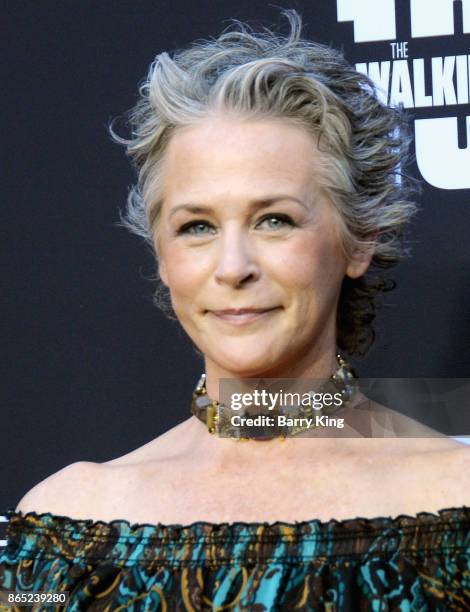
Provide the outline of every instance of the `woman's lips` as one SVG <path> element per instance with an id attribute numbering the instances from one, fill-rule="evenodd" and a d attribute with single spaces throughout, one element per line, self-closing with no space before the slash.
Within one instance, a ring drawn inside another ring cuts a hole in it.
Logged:
<path id="1" fill-rule="evenodd" d="M 270 314 L 278 309 L 278 307 L 273 308 L 260 311 L 254 311 L 242 312 L 237 314 L 228 312 L 218 311 L 210 311 L 216 318 L 222 321 L 229 323 L 233 325 L 243 325 L 251 323 L 260 319 L 265 316 Z"/>

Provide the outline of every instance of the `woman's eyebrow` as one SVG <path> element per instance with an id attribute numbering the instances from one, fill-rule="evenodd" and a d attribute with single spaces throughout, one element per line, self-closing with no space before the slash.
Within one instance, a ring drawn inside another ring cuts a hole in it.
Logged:
<path id="1" fill-rule="evenodd" d="M 307 208 L 305 202 L 293 196 L 280 194 L 275 196 L 264 198 L 260 200 L 256 200 L 252 201 L 249 207 L 250 211 L 256 211 L 270 206 L 280 201 L 288 200 L 293 201 L 301 205 L 302 207 Z M 187 203 L 175 206 L 171 211 L 169 215 L 170 219 L 177 211 L 184 210 L 196 214 L 209 214 L 213 212 L 213 208 L 209 206 L 196 204 Z"/>

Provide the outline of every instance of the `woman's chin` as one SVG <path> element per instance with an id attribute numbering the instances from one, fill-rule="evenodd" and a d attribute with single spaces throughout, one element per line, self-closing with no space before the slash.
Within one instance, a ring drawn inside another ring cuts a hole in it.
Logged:
<path id="1" fill-rule="evenodd" d="M 247 356 L 246 352 L 238 355 L 232 354 L 224 360 L 224 356 L 219 354 L 215 360 L 218 370 L 226 372 L 226 377 L 249 378 L 256 378 L 263 375 L 272 370 L 277 366 L 275 360 L 267 359 L 266 355 L 270 353 L 265 353 L 254 356 Z"/>

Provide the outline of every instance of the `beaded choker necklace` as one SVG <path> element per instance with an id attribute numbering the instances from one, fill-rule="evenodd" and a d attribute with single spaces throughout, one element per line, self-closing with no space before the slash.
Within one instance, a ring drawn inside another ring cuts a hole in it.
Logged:
<path id="1" fill-rule="evenodd" d="M 246 437 L 242 435 L 246 429 L 233 425 L 229 416 L 235 413 L 221 403 L 208 397 L 206 389 L 206 374 L 203 373 L 192 395 L 191 412 L 195 416 L 207 426 L 209 433 L 214 434 L 216 433 L 223 437 L 230 437 L 244 440 L 254 437 L 261 439 L 268 439 L 279 437 L 294 436 L 302 432 L 315 427 L 311 424 L 307 426 L 286 425 L 281 428 L 272 428 L 269 432 L 265 427 L 261 435 Z M 357 389 L 357 378 L 352 367 L 341 355 L 337 354 L 336 358 L 338 367 L 330 377 L 323 383 L 318 391 L 331 394 L 340 393 L 342 401 L 340 406 L 323 406 L 320 410 L 314 409 L 310 406 L 289 406 L 287 414 L 294 421 L 307 420 L 314 413 L 316 417 L 321 416 L 329 416 L 350 402 Z M 271 416 L 280 412 L 270 412 Z"/>

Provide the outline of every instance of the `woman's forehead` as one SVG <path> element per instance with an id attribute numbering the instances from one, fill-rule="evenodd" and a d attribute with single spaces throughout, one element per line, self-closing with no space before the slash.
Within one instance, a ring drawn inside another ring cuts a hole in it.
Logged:
<path id="1" fill-rule="evenodd" d="M 227 155 L 231 150 L 235 156 L 242 153 L 244 157 L 261 151 L 273 156 L 297 149 L 318 153 L 314 139 L 305 127 L 288 120 L 268 117 L 264 118 L 245 118 L 229 115 L 209 116 L 195 123 L 176 130 L 168 145 L 167 155 L 175 151 L 190 155 L 195 148 L 199 157 L 205 152 L 210 154 L 222 151 Z"/>
<path id="2" fill-rule="evenodd" d="M 224 118 L 212 121 L 208 119 L 195 125 L 176 132 L 169 144 L 164 165 L 163 179 L 166 195 L 170 197 L 177 193 L 198 196 L 200 190 L 204 193 L 208 190 L 241 192 L 245 189 L 250 191 L 252 198 L 271 197 L 277 193 L 294 191 L 298 196 L 306 188 L 311 189 L 316 173 L 322 163 L 313 138 L 307 131 L 286 121 L 274 120 L 243 121 L 230 118 Z"/>

